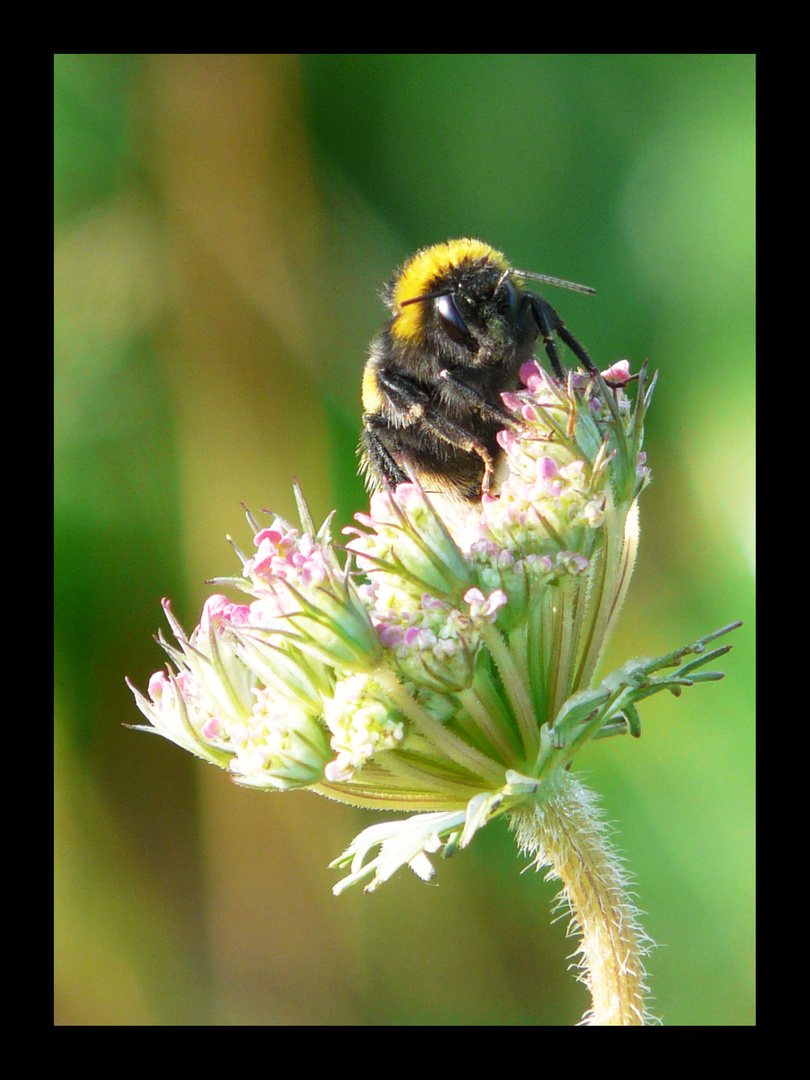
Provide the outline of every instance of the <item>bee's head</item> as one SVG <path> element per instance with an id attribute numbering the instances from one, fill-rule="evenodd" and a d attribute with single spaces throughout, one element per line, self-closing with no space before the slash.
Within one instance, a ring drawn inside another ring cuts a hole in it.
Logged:
<path id="1" fill-rule="evenodd" d="M 524 292 L 504 256 L 498 251 L 479 241 L 466 239 L 447 242 L 422 250 L 404 265 L 388 286 L 385 299 L 393 313 L 390 331 L 393 340 L 404 347 L 435 356 L 438 367 L 453 366 L 483 367 L 495 364 L 511 365 L 517 357 L 524 359 L 531 353 L 537 334 L 537 326 L 531 314 L 529 293 Z"/>

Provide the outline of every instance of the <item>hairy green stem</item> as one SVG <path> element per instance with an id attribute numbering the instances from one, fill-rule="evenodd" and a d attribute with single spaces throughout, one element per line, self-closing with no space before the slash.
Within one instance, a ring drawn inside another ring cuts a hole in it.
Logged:
<path id="1" fill-rule="evenodd" d="M 579 954 L 580 980 L 588 987 L 593 1001 L 582 1022 L 596 1026 L 638 1026 L 651 1021 L 645 1005 L 647 994 L 643 961 L 650 943 L 638 923 L 638 911 L 629 899 L 626 873 L 606 835 L 607 828 L 595 802 L 595 796 L 567 773 L 552 792 L 545 791 L 542 799 L 513 811 L 511 821 L 521 853 L 532 856 L 537 867 L 549 866 L 547 879 L 564 883 L 559 902 L 572 910 L 572 929 L 581 934 L 581 941 L 575 955 Z"/>

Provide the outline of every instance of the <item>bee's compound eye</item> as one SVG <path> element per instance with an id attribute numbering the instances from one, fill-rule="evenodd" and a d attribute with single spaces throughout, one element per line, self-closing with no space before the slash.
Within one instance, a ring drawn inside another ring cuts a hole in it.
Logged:
<path id="1" fill-rule="evenodd" d="M 435 307 L 443 328 L 451 340 L 474 351 L 477 349 L 477 343 L 470 333 L 457 305 L 453 294 L 446 294 L 436 298 Z"/>

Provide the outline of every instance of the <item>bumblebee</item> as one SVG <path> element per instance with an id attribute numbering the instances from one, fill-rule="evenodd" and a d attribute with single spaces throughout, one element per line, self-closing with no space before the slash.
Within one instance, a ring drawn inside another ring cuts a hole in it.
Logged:
<path id="1" fill-rule="evenodd" d="M 592 294 L 595 290 L 556 278 L 512 269 L 502 253 L 477 240 L 459 239 L 422 249 L 400 268 L 384 290 L 383 299 L 393 314 L 371 345 L 362 383 L 363 429 L 360 446 L 361 466 L 370 490 L 416 478 L 428 494 L 440 494 L 463 503 L 473 504 L 496 487 L 496 470 L 503 454 L 495 438 L 502 428 L 517 430 L 518 424 L 501 402 L 501 393 L 517 389 L 519 367 L 534 356 L 536 340 L 541 337 L 554 376 L 562 383 L 565 378 L 555 334 L 588 370 L 596 371 L 594 363 L 549 303 L 521 286 L 526 277 Z"/>

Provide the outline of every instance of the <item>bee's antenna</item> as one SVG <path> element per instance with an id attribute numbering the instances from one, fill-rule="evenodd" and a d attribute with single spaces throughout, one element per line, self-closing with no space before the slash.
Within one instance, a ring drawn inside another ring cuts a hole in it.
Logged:
<path id="1" fill-rule="evenodd" d="M 401 308 L 415 303 L 438 298 L 452 293 L 452 289 L 445 288 L 433 291 L 402 301 L 399 306 Z"/>
<path id="2" fill-rule="evenodd" d="M 509 270 L 508 273 L 521 278 L 526 278 L 540 281 L 561 287 L 587 294 L 595 294 L 596 290 L 590 287 L 548 275 L 518 270 Z"/>

